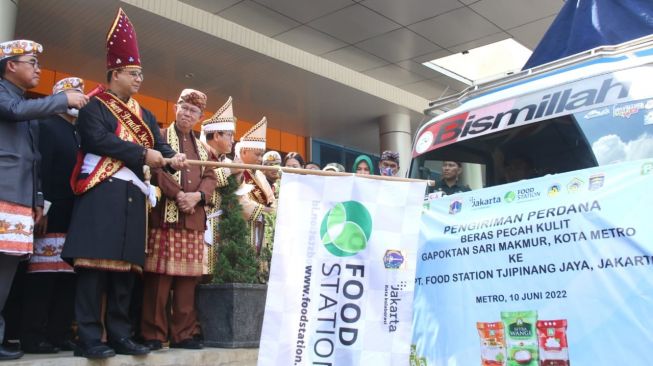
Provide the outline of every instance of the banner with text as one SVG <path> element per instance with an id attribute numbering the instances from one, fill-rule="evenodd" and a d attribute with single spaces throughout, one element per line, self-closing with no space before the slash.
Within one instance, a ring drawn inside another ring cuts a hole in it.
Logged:
<path id="1" fill-rule="evenodd" d="M 410 355 L 411 365 L 427 366 L 538 366 L 585 365 L 602 366 L 651 364 L 649 353 L 653 338 L 653 227 L 649 214 L 653 205 L 653 160 L 643 160 L 543 177 L 432 200 L 423 216 L 415 287 L 413 348 Z"/>
<path id="2" fill-rule="evenodd" d="M 319 365 L 407 365 L 412 333 L 412 306 L 417 246 L 425 183 L 394 182 L 353 177 L 326 177 L 283 173 L 271 269 L 258 362 L 258 366 Z"/>

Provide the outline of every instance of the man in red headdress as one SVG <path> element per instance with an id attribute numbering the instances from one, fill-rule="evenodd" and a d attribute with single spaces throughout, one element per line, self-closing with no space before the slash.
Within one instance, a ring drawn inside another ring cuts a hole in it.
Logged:
<path id="1" fill-rule="evenodd" d="M 80 344 L 74 355 L 90 358 L 105 358 L 120 354 L 140 355 L 150 352 L 148 348 L 133 341 L 129 309 L 135 277 L 134 272 L 141 272 L 145 260 L 146 200 L 155 200 L 152 188 L 144 180 L 143 165 L 157 168 L 166 166 L 166 156 L 175 170 L 186 166 L 185 155 L 176 153 L 162 138 L 155 117 L 132 97 L 139 89 L 143 80 L 143 75 L 134 28 L 124 12 L 120 9 L 107 36 L 107 71 L 108 90 L 96 96 L 80 111 L 77 123 L 83 154 L 79 157 L 71 179 L 73 190 L 77 196 L 62 256 L 73 263 L 78 274 L 75 310 Z M 106 293 L 106 328 L 109 346 L 101 342 L 103 332 L 101 314 L 103 293 Z"/>

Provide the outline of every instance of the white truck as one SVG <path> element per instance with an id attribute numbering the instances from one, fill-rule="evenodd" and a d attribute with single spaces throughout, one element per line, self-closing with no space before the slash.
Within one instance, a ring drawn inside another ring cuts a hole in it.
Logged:
<path id="1" fill-rule="evenodd" d="M 431 117 L 418 130 L 413 145 L 413 157 L 409 175 L 414 178 L 438 179 L 442 161 L 452 160 L 463 163 L 462 181 L 475 189 L 498 185 L 505 182 L 507 161 L 512 158 L 520 158 L 532 165 L 530 177 L 559 173 L 602 165 L 653 157 L 653 34 L 615 46 L 604 46 L 552 62 L 494 81 L 471 87 L 461 93 L 432 103 L 426 114 Z"/>
<path id="2" fill-rule="evenodd" d="M 653 200 L 650 191 L 653 181 L 653 34 L 615 46 L 601 47 L 532 68 L 502 79 L 469 88 L 462 93 L 434 103 L 426 113 L 436 114 L 419 128 L 413 146 L 410 177 L 436 179 L 444 161 L 463 162 L 463 181 L 473 189 L 443 198 L 440 191 L 429 195 L 422 217 L 422 229 L 417 256 L 411 365 L 430 366 L 505 366 L 650 364 L 652 302 L 653 229 L 648 216 Z M 529 169 L 521 180 L 511 179 L 508 162 L 518 157 Z"/>

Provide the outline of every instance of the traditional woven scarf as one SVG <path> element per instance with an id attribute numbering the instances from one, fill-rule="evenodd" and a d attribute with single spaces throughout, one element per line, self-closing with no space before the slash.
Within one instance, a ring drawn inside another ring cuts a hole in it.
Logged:
<path id="1" fill-rule="evenodd" d="M 118 122 L 114 134 L 123 140 L 136 143 L 147 148 L 153 148 L 155 142 L 154 137 L 148 125 L 142 118 L 142 111 L 137 101 L 132 98 L 126 103 L 122 101 L 114 95 L 110 93 L 101 93 L 95 97 L 111 112 Z M 79 177 L 85 156 L 84 152 L 81 150 L 78 152 L 76 164 L 71 175 L 70 183 L 75 194 L 81 194 L 89 190 L 98 184 L 112 176 L 124 166 L 124 162 L 107 156 L 102 156 L 89 175 L 83 178 Z"/>

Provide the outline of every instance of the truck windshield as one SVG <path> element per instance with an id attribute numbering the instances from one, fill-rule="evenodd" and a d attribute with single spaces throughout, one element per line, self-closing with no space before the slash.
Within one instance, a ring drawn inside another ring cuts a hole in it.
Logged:
<path id="1" fill-rule="evenodd" d="M 636 100 L 558 117 L 451 144 L 425 153 L 415 158 L 411 167 L 411 177 L 425 179 L 438 179 L 443 161 L 451 160 L 463 163 L 462 183 L 467 184 L 473 189 L 502 184 L 518 180 L 559 173 L 591 167 L 653 157 L 653 98 Z"/>

